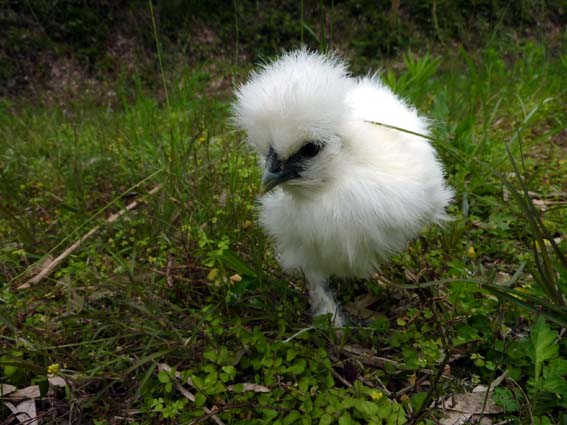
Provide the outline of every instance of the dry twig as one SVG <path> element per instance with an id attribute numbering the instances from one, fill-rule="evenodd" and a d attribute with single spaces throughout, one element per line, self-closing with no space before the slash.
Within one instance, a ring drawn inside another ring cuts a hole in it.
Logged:
<path id="1" fill-rule="evenodd" d="M 43 266 L 40 272 L 16 289 L 25 289 L 38 283 L 55 271 L 58 266 L 78 248 L 87 240 L 97 232 L 98 232 L 103 225 L 97 225 L 66 249 L 57 257 Z M 139 201 L 133 201 L 124 208 L 116 213 L 109 216 L 104 224 L 111 224 L 127 212 L 135 208 L 139 205 Z M 161 189 L 161 185 L 157 184 L 153 189 L 148 192 L 148 195 L 153 195 Z"/>

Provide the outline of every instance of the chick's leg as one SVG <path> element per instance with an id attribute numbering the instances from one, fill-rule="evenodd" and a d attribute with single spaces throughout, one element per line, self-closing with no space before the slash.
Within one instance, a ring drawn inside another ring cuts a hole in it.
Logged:
<path id="1" fill-rule="evenodd" d="M 343 327 L 345 323 L 344 319 L 329 287 L 326 277 L 318 273 L 305 271 L 305 276 L 309 292 L 310 302 L 313 316 L 332 314 L 333 324 L 337 327 Z"/>

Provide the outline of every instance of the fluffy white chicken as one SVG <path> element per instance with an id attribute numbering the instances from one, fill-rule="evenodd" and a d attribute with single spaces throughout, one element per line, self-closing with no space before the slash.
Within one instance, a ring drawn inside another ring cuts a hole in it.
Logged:
<path id="1" fill-rule="evenodd" d="M 426 139 L 372 123 L 377 122 L 427 135 L 429 123 L 410 106 L 399 98 L 375 76 L 352 78 L 345 63 L 333 56 L 316 53 L 302 49 L 285 54 L 275 61 L 265 65 L 237 90 L 233 112 L 236 125 L 247 133 L 249 143 L 258 152 L 264 172 L 261 183 L 264 193 L 260 198 L 260 221 L 265 230 L 275 241 L 279 261 L 286 272 L 302 272 L 306 279 L 314 315 L 332 313 L 335 326 L 342 326 L 344 321 L 328 285 L 330 276 L 369 278 L 381 263 L 402 250 L 426 225 L 446 220 L 445 208 L 452 198 L 452 192 L 444 180 L 442 167 L 433 148 Z"/>

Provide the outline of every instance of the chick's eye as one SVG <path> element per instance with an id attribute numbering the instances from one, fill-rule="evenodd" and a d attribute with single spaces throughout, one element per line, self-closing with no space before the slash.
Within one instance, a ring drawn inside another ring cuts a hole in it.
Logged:
<path id="1" fill-rule="evenodd" d="M 301 148 L 299 153 L 304 157 L 310 158 L 314 157 L 318 154 L 321 149 L 321 145 L 311 142 L 310 142 L 306 144 Z"/>

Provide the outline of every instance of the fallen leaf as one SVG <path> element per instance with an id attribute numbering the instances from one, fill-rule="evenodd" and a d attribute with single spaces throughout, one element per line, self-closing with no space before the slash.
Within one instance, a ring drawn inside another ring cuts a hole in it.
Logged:
<path id="1" fill-rule="evenodd" d="M 494 282 L 496 285 L 501 286 L 506 284 L 510 281 L 511 277 L 511 275 L 505 272 L 499 271 L 497 274 L 495 279 Z"/>
<path id="2" fill-rule="evenodd" d="M 5 396 L 17 390 L 17 387 L 7 384 L 0 384 L 0 396 Z"/>
<path id="3" fill-rule="evenodd" d="M 493 421 L 489 418 L 484 415 L 481 419 L 479 415 L 467 414 L 452 411 L 447 413 L 444 418 L 439 420 L 439 424 L 444 425 L 462 425 L 474 423 L 480 425 L 492 425 Z"/>
<path id="4" fill-rule="evenodd" d="M 503 409 L 499 406 L 496 405 L 492 399 L 490 393 L 487 398 L 487 393 L 485 392 L 478 392 L 463 394 L 455 394 L 447 398 L 443 403 L 443 407 L 448 410 L 458 412 L 470 414 L 493 414 L 502 413 Z"/>
<path id="5" fill-rule="evenodd" d="M 230 391 L 237 392 L 247 392 L 249 391 L 259 393 L 267 393 L 271 391 L 270 389 L 265 386 L 257 384 L 251 383 L 241 383 L 243 384 L 238 384 L 230 385 L 226 388 Z"/>
<path id="6" fill-rule="evenodd" d="M 219 199 L 218 203 L 221 208 L 223 208 L 226 206 L 227 202 L 227 192 L 225 191 L 223 191 L 220 196 Z"/>
<path id="7" fill-rule="evenodd" d="M 48 377 L 49 384 L 56 387 L 63 387 L 67 386 L 67 383 L 64 378 L 63 378 L 59 376 Z"/>
<path id="8" fill-rule="evenodd" d="M 230 278 L 229 278 L 232 283 L 237 283 L 241 281 L 242 281 L 242 277 L 238 274 L 233 274 L 235 275 L 230 276 Z"/>
<path id="9" fill-rule="evenodd" d="M 462 425 L 467 423 L 471 418 L 473 414 L 466 414 L 459 412 L 454 411 L 450 411 L 445 414 L 445 417 L 439 420 L 440 425 Z"/>
<path id="10" fill-rule="evenodd" d="M 5 401 L 4 403 L 13 414 L 19 422 L 28 425 L 38 425 L 36 406 L 34 400 L 27 400 L 17 404 L 17 405 L 10 402 Z"/>
<path id="11" fill-rule="evenodd" d="M 357 317 L 363 320 L 372 320 L 377 318 L 378 314 L 374 311 L 368 308 L 378 301 L 377 297 L 370 293 L 368 293 L 365 295 L 357 297 L 354 301 L 349 303 L 344 306 L 345 310 L 352 315 Z"/>
<path id="12" fill-rule="evenodd" d="M 12 392 L 4 396 L 4 398 L 13 401 L 26 400 L 38 398 L 40 397 L 40 390 L 38 385 L 29 386 Z"/>

